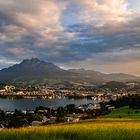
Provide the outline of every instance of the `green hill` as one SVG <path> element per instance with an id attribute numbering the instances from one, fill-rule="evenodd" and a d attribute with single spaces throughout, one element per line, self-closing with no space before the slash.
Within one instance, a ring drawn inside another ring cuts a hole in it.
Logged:
<path id="1" fill-rule="evenodd" d="M 121 118 L 119 117 L 124 118 L 130 118 L 135 119 L 140 118 L 140 109 L 132 109 L 126 106 L 127 107 L 123 107 L 116 109 L 109 114 L 109 115 L 102 116 L 99 118 Z"/>

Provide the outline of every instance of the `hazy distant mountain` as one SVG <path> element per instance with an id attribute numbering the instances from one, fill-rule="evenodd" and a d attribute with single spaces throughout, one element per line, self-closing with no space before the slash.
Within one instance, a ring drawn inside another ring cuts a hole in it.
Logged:
<path id="1" fill-rule="evenodd" d="M 119 82 L 133 81 L 140 81 L 140 77 L 139 77 L 132 75 L 120 73 L 114 73 L 112 74 L 108 74 L 106 78 L 108 78 L 106 79 L 110 81 L 112 80 L 121 81 Z"/>
<path id="2" fill-rule="evenodd" d="M 86 75 L 87 77 L 91 77 L 103 79 L 101 80 L 105 82 L 114 81 L 122 82 L 133 81 L 140 81 L 140 77 L 139 77 L 132 75 L 120 73 L 106 74 L 96 71 L 92 70 L 78 69 L 71 69 L 68 71 L 76 73 L 83 75 Z"/>
<path id="3" fill-rule="evenodd" d="M 43 84 L 47 84 L 51 85 L 58 84 L 64 84 L 66 83 L 67 85 L 76 84 L 88 84 L 86 83 L 93 84 L 98 84 L 96 85 L 102 84 L 109 81 L 117 81 L 121 82 L 134 81 L 140 81 L 140 78 L 135 76 L 124 74 L 104 74 L 96 71 L 90 70 L 78 69 L 64 70 L 55 65 L 54 64 L 43 61 L 40 61 L 40 60 L 36 58 L 31 58 L 33 59 L 28 59 L 24 60 L 19 64 L 14 65 L 8 68 L 7 68 L 0 70 L 0 82 L 14 84 L 25 84 L 23 85 L 30 84 L 38 84 L 36 85 Z"/>

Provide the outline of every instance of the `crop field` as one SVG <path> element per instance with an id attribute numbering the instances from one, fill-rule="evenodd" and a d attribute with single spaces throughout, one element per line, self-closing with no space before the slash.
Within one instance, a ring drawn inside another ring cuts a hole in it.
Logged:
<path id="1" fill-rule="evenodd" d="M 140 120 L 138 119 L 97 119 L 95 120 L 90 120 L 77 123 L 73 124 L 65 124 L 53 125 L 37 127 L 31 127 L 16 129 L 5 129 L 0 131 L 0 140 L 140 140 Z"/>

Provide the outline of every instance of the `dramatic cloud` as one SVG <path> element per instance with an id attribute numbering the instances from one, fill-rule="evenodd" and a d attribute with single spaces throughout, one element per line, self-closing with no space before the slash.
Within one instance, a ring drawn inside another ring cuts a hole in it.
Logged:
<path id="1" fill-rule="evenodd" d="M 59 41 L 59 39 L 64 38 L 63 42 L 65 42 L 65 39 L 70 39 L 74 34 L 65 32 L 63 26 L 61 26 L 60 17 L 66 5 L 66 2 L 60 2 L 45 0 L 28 0 L 30 1 L 20 0 L 21 1 L 13 0 L 3 1 L 1 0 L 0 3 L 0 34 L 0 38 L 2 49 L 4 45 L 5 46 L 9 48 L 8 52 L 13 53 L 17 55 L 19 54 L 21 57 L 21 50 L 37 49 L 43 47 L 43 48 L 47 48 L 54 47 L 50 45 Z M 9 50 L 13 50 L 14 51 L 9 51 Z"/>
<path id="2" fill-rule="evenodd" d="M 91 21 L 94 25 L 95 26 L 99 27 L 102 26 L 107 23 L 125 22 L 129 19 L 132 14 L 132 13 L 128 8 L 128 3 L 124 0 L 98 0 L 100 1 L 94 0 L 78 0 L 78 3 L 80 3 L 80 9 L 83 9 L 81 10 L 80 11 L 80 16 L 79 14 L 80 19 L 88 23 L 91 23 Z"/>
<path id="3" fill-rule="evenodd" d="M 37 57 L 44 60 L 53 62 L 65 68 L 78 68 L 83 67 L 87 69 L 93 69 L 100 70 L 104 72 L 124 72 L 139 75 L 140 67 L 136 66 L 140 63 L 140 8 L 139 10 L 140 2 L 133 0 L 38 0 L 4 0 L 0 0 L 0 68 L 6 67 L 22 60 L 26 58 Z M 121 67 L 125 66 L 125 68 Z"/>

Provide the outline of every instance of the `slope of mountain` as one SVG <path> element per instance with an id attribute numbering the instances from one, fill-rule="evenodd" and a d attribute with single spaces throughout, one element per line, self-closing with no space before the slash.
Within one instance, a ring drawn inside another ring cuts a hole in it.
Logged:
<path id="1" fill-rule="evenodd" d="M 33 59 L 28 59 L 24 60 L 19 64 L 14 65 L 8 68 L 7 68 L 0 70 L 0 82 L 14 84 L 24 84 L 22 85 L 30 84 L 34 84 L 38 85 L 43 84 L 49 84 L 49 85 L 70 83 L 70 85 L 76 83 L 83 84 L 87 84 L 87 83 L 99 85 L 109 81 L 119 81 L 123 82 L 132 81 L 140 81 L 140 78 L 135 76 L 124 74 L 104 74 L 96 71 L 90 70 L 79 69 L 75 70 L 75 69 L 68 70 L 64 70 L 55 65 L 54 64 L 43 61 L 40 61 L 40 60 L 36 58 L 31 58 Z"/>
<path id="2" fill-rule="evenodd" d="M 117 88 L 120 89 L 127 87 L 125 83 L 121 82 L 112 81 L 108 82 L 100 87 L 104 88 L 108 88 L 113 90 Z"/>

